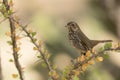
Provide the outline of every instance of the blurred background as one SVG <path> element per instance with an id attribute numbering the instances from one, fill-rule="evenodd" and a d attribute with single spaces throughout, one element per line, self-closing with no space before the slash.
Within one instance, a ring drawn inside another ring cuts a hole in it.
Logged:
<path id="1" fill-rule="evenodd" d="M 28 26 L 38 33 L 38 38 L 45 42 L 45 45 L 48 50 L 52 55 L 51 60 L 55 65 L 57 65 L 59 71 L 61 72 L 66 66 L 70 64 L 70 60 L 73 59 L 79 55 L 79 52 L 75 49 L 73 47 L 70 43 L 67 36 L 68 31 L 65 27 L 65 26 L 69 21 L 73 21 L 77 22 L 84 33 L 91 39 L 101 40 L 110 39 L 114 40 L 114 42 L 118 42 L 120 39 L 120 0 L 13 0 L 13 9 L 16 13 L 16 15 L 20 17 L 20 21 L 23 25 L 28 23 L 31 22 Z M 85 73 L 81 75 L 81 80 L 119 80 L 120 78 L 120 53 L 109 53 L 110 57 L 102 62 L 101 63 L 97 63 L 89 68 Z M 28 38 L 25 38 L 21 40 L 21 44 L 22 42 L 20 54 L 21 54 L 20 60 L 21 64 L 24 68 L 24 72 L 25 80 L 47 80 L 47 71 L 45 68 L 41 67 L 39 62 L 37 58 L 38 54 L 34 51 L 33 50 L 33 44 L 31 44 Z M 14 80 L 11 75 L 17 73 L 16 69 L 14 66 L 14 64 L 9 62 L 10 59 L 12 59 L 12 53 L 11 48 L 7 43 L 7 41 L 11 39 L 4 34 L 9 31 L 9 24 L 7 20 L 0 24 L 0 53 L 2 68 L 3 76 L 3 80 Z M 0 20 L 4 19 L 2 15 L 0 13 Z M 19 80 L 18 78 L 15 80 Z"/>

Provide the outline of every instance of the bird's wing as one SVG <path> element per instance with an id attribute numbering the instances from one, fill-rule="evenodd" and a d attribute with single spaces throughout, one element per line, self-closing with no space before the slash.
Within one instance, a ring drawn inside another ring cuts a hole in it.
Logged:
<path id="1" fill-rule="evenodd" d="M 91 41 L 90 40 L 83 32 L 79 31 L 76 33 L 79 39 L 80 40 L 81 40 L 84 45 L 89 49 L 90 49 L 92 45 L 91 46 Z"/>
<path id="2" fill-rule="evenodd" d="M 79 37 L 75 32 L 76 43 L 77 41 L 76 46 L 78 46 L 78 48 L 86 51 L 87 50 L 88 50 L 86 43 L 80 38 Z"/>

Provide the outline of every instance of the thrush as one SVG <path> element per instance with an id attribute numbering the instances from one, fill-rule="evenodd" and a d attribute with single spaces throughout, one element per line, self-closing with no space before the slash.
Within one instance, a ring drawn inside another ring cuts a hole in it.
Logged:
<path id="1" fill-rule="evenodd" d="M 68 28 L 69 32 L 68 33 L 68 37 L 69 39 L 72 43 L 74 47 L 81 51 L 81 53 L 85 54 L 88 50 L 92 50 L 93 47 L 100 43 L 108 42 L 112 42 L 112 40 L 90 40 L 81 30 L 79 26 L 76 22 L 71 22 L 67 23 L 66 27 Z"/>

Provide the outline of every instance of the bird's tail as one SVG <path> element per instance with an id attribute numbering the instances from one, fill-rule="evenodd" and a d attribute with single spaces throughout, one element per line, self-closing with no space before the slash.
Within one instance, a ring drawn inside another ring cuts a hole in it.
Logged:
<path id="1" fill-rule="evenodd" d="M 99 43 L 110 42 L 112 42 L 112 40 L 90 40 L 97 43 Z"/>
<path id="2" fill-rule="evenodd" d="M 99 43 L 111 42 L 113 41 L 111 40 L 91 40 L 92 45 L 94 46 L 98 44 Z"/>

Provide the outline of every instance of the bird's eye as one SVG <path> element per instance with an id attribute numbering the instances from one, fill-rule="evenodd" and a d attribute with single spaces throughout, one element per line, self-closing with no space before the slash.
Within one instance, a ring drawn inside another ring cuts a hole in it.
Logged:
<path id="1" fill-rule="evenodd" d="M 75 24 L 71 24 L 71 25 L 75 30 L 76 28 Z"/>
<path id="2" fill-rule="evenodd" d="M 74 24 L 71 24 L 71 26 L 74 26 Z"/>

